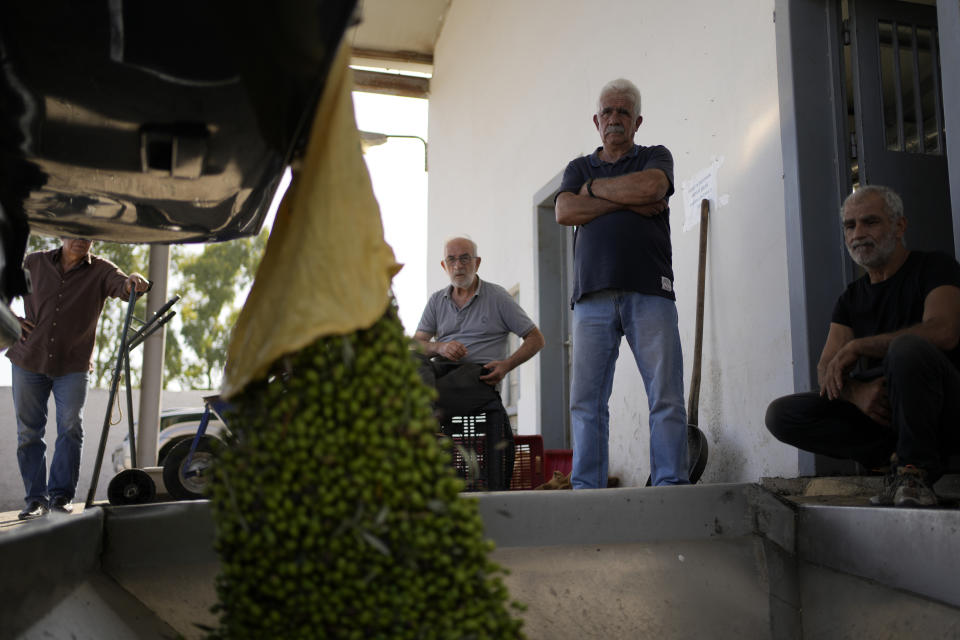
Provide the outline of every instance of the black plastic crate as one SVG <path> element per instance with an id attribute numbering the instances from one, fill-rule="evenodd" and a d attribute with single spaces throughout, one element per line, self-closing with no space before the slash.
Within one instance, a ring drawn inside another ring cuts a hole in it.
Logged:
<path id="1" fill-rule="evenodd" d="M 492 410 L 463 415 L 452 416 L 442 424 L 442 433 L 452 439 L 451 455 L 454 468 L 460 477 L 464 479 L 467 491 L 493 491 L 510 489 L 515 455 L 512 431 L 505 412 L 500 410 Z"/>

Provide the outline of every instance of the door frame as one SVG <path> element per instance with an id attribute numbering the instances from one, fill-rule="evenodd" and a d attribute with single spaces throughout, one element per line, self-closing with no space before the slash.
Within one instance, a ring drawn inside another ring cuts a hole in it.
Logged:
<path id="1" fill-rule="evenodd" d="M 955 134 L 946 138 L 946 150 L 948 158 L 953 157 L 955 162 L 948 162 L 948 176 L 953 217 L 954 244 L 958 259 L 960 259 L 960 136 L 956 135 L 960 128 L 960 62 L 960 0 L 936 0 L 941 72 L 941 87 L 943 102 L 945 128 Z"/>
<path id="2" fill-rule="evenodd" d="M 571 316 L 569 305 L 570 279 L 572 271 L 571 229 L 556 222 L 555 199 L 559 192 L 562 176 L 561 171 L 537 191 L 533 198 L 534 233 L 537 243 L 534 280 L 537 284 L 539 325 L 547 343 L 539 354 L 539 422 L 545 449 L 571 449 L 569 406 L 569 379 Z"/>

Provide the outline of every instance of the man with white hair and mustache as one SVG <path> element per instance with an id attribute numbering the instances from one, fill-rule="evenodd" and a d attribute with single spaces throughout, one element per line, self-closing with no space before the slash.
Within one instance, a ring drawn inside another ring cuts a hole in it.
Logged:
<path id="1" fill-rule="evenodd" d="M 882 492 L 870 500 L 875 505 L 926 507 L 939 504 L 932 486 L 943 472 L 948 455 L 960 451 L 960 263 L 944 253 L 908 250 L 902 242 L 907 225 L 900 196 L 885 186 L 865 186 L 848 196 L 841 209 L 841 220 L 847 252 L 867 272 L 848 286 L 836 303 L 825 345 L 817 367 L 819 391 L 790 395 L 773 401 L 766 412 L 766 426 L 777 439 L 805 450 L 837 458 L 852 459 L 872 470 L 891 465 Z"/>
<path id="2" fill-rule="evenodd" d="M 574 489 L 605 488 L 608 480 L 609 419 L 608 404 L 621 337 L 626 336 L 644 382 L 649 408 L 651 481 L 655 485 L 688 484 L 687 419 L 683 398 L 682 358 L 674 293 L 668 200 L 674 192 L 672 155 L 664 146 L 638 146 L 633 139 L 642 122 L 640 91 L 629 80 L 617 79 L 602 87 L 593 121 L 603 143 L 589 156 L 576 158 L 567 165 L 556 201 L 556 220 L 561 225 L 574 226 L 574 288 L 571 303 L 573 311 L 573 365 L 570 402 L 573 455 L 571 482 Z"/>

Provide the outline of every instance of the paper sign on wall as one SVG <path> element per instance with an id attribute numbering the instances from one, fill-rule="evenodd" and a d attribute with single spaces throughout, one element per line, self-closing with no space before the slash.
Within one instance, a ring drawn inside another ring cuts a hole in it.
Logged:
<path id="1" fill-rule="evenodd" d="M 699 224 L 702 198 L 706 198 L 710 200 L 712 208 L 716 207 L 718 202 L 717 172 L 722 160 L 715 160 L 711 166 L 700 171 L 690 179 L 682 182 L 682 193 L 685 212 L 683 230 L 688 231 Z"/>

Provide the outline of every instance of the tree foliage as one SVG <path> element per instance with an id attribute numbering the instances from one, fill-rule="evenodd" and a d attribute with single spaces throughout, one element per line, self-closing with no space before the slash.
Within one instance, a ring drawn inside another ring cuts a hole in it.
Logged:
<path id="1" fill-rule="evenodd" d="M 197 357 L 184 364 L 180 377 L 185 386 L 196 388 L 212 388 L 218 383 L 225 362 L 230 333 L 239 313 L 238 297 L 241 291 L 247 289 L 252 282 L 266 243 L 267 235 L 264 231 L 256 238 L 206 245 L 200 254 L 182 256 L 176 263 L 182 279 L 182 289 L 180 307 L 182 318 L 181 337 L 186 348 Z"/>
<path id="2" fill-rule="evenodd" d="M 200 250 L 179 246 L 172 247 L 168 289 L 170 296 L 181 295 L 181 301 L 172 308 L 178 315 L 167 327 L 164 360 L 164 380 L 166 385 L 175 385 L 185 389 L 212 389 L 218 385 L 231 329 L 237 318 L 243 294 L 250 286 L 264 249 L 268 233 L 265 229 L 258 237 L 205 245 Z M 98 325 L 91 378 L 95 387 L 109 386 L 115 365 L 121 330 L 127 309 L 127 301 L 110 299 L 106 303 Z M 99 242 L 95 242 L 90 252 L 114 263 L 125 273 L 137 272 L 147 277 L 150 246 Z M 54 237 L 31 235 L 28 251 L 50 250 L 60 246 L 60 240 Z M 140 383 L 141 349 L 131 354 L 131 372 L 134 386 Z M 141 298 L 135 305 L 135 318 L 145 320 L 146 298 Z M 132 326 L 135 330 L 141 325 L 135 320 Z"/>

